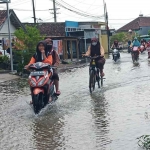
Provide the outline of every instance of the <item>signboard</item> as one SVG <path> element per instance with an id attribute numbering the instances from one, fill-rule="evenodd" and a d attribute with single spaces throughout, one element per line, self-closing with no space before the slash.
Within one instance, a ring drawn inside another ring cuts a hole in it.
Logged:
<path id="1" fill-rule="evenodd" d="M 62 46 L 63 48 L 62 44 L 62 40 L 53 40 L 53 48 L 56 52 L 57 51 L 58 54 L 61 55 L 63 54 Z"/>

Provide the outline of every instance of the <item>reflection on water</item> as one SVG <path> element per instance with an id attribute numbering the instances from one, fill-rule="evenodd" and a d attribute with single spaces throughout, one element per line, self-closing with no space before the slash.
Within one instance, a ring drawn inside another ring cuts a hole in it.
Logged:
<path id="1" fill-rule="evenodd" d="M 140 67 L 133 66 L 132 60 L 130 54 L 121 54 L 121 61 L 114 64 L 110 57 L 106 62 L 105 69 L 106 79 L 104 83 L 104 87 L 101 89 L 96 89 L 91 96 L 89 93 L 88 84 L 89 79 L 88 72 L 88 67 L 75 69 L 73 72 L 68 72 L 60 74 L 60 88 L 62 93 L 57 102 L 51 106 L 48 106 L 40 115 L 35 116 L 29 102 L 31 99 L 30 93 L 27 81 L 24 79 L 15 80 L 7 82 L 0 83 L 0 91 L 1 89 L 0 98 L 0 150 L 34 150 L 63 150 L 61 149 L 70 150 L 121 150 L 138 150 L 137 142 L 136 138 L 144 134 L 149 134 L 149 122 L 150 124 L 149 116 L 150 112 L 149 107 L 149 103 L 150 75 L 149 66 L 145 55 L 140 56 Z"/>
<path id="2" fill-rule="evenodd" d="M 92 113 L 95 124 L 95 131 L 94 131 L 96 135 L 96 146 L 97 148 L 101 147 L 105 148 L 106 145 L 110 143 L 111 143 L 111 141 L 109 137 L 109 117 L 107 109 L 108 109 L 108 104 L 103 93 L 99 94 L 94 93 L 91 97 L 92 97 L 93 105 L 93 109 L 91 113 Z"/>

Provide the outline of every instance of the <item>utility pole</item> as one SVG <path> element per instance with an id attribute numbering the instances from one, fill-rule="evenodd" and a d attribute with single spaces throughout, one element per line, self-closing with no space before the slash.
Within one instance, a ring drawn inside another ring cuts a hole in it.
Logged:
<path id="1" fill-rule="evenodd" d="M 11 70 L 13 73 L 13 63 L 12 50 L 11 36 L 10 25 L 10 19 L 9 10 L 9 6 L 8 2 L 6 3 L 7 7 L 7 12 L 8 26 L 9 40 L 10 56 L 11 58 Z"/>
<path id="2" fill-rule="evenodd" d="M 106 24 L 106 7 L 105 0 L 103 0 L 104 10 L 104 18 Z"/>
<path id="3" fill-rule="evenodd" d="M 55 0 L 53 0 L 53 4 L 54 14 L 54 22 L 57 22 L 56 13 Z"/>
<path id="4" fill-rule="evenodd" d="M 107 28 L 106 27 L 107 32 L 108 44 L 108 54 L 109 52 L 110 45 L 109 36 L 109 32 L 108 19 L 108 15 L 106 3 L 105 2 L 105 6 L 106 16 L 105 16 Z"/>
<path id="5" fill-rule="evenodd" d="M 54 11 L 50 14 L 54 14 L 54 22 L 57 22 L 57 13 L 58 15 L 57 10 L 61 8 L 56 8 L 56 4 L 55 0 L 53 0 L 53 9 L 49 9 L 49 10 L 53 10 Z"/>
<path id="6" fill-rule="evenodd" d="M 52 11 L 54 11 L 50 14 L 54 14 L 54 22 L 57 22 L 57 14 L 60 14 L 56 12 L 58 11 L 57 10 L 61 8 L 56 8 L 55 4 L 55 0 L 53 0 L 53 9 L 48 9 Z"/>
<path id="7" fill-rule="evenodd" d="M 33 10 L 33 12 L 34 24 L 36 24 L 36 20 L 35 9 L 34 0 L 32 0 Z"/>

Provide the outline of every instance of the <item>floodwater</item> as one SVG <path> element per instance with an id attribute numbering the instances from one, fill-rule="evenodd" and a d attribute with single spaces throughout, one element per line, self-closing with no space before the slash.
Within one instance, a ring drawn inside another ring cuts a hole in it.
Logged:
<path id="1" fill-rule="evenodd" d="M 0 150 L 141 150 L 138 146 L 137 142 L 138 142 L 137 138 L 142 135 L 150 134 L 150 65 L 147 60 L 147 54 L 140 55 L 140 66 L 133 66 L 130 54 L 122 53 L 120 62 L 113 63 L 112 58 L 107 59 L 105 67 L 106 80 L 104 82 L 104 87 L 101 89 L 96 88 L 92 95 L 90 95 L 88 87 L 88 67 L 76 69 L 60 74 L 60 88 L 62 93 L 57 102 L 51 106 L 46 107 L 38 116 L 35 116 L 32 109 L 29 104 L 30 99 L 30 93 L 26 81 L 22 79 L 1 83 L 0 86 L 1 93 L 0 94 Z"/>

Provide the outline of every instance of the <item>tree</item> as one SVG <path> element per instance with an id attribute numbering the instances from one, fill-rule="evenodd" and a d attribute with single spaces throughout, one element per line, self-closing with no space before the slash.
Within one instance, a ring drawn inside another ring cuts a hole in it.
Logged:
<path id="1" fill-rule="evenodd" d="M 32 57 L 36 50 L 36 46 L 38 42 L 44 39 L 44 38 L 45 37 L 40 35 L 40 31 L 35 27 L 37 26 L 32 27 L 34 26 L 25 26 L 26 31 L 21 28 L 15 31 L 15 33 L 14 33 L 17 39 L 15 43 L 14 43 L 18 50 L 15 50 L 14 53 L 15 53 L 14 58 L 14 63 L 18 64 L 17 65 L 17 69 L 19 72 L 23 70 L 24 65 L 28 64 L 29 61 L 31 57 Z"/>
<path id="2" fill-rule="evenodd" d="M 114 40 L 118 40 L 118 42 L 123 42 L 123 43 L 127 42 L 128 38 L 127 37 L 127 33 L 123 32 L 119 32 L 121 33 L 117 33 L 111 37 L 110 43 L 113 44 Z"/>
<path id="3" fill-rule="evenodd" d="M 28 52 L 33 54 L 34 53 L 35 53 L 36 46 L 39 41 L 42 40 L 43 40 L 44 37 L 40 35 L 40 31 L 35 27 L 37 26 L 31 27 L 33 26 L 25 26 L 26 31 L 25 31 L 21 28 L 15 31 L 15 33 L 14 33 L 16 37 L 19 41 L 18 41 L 14 44 L 19 47 L 20 47 L 20 50 L 26 50 Z M 20 41 L 22 42 L 19 42 Z"/>

